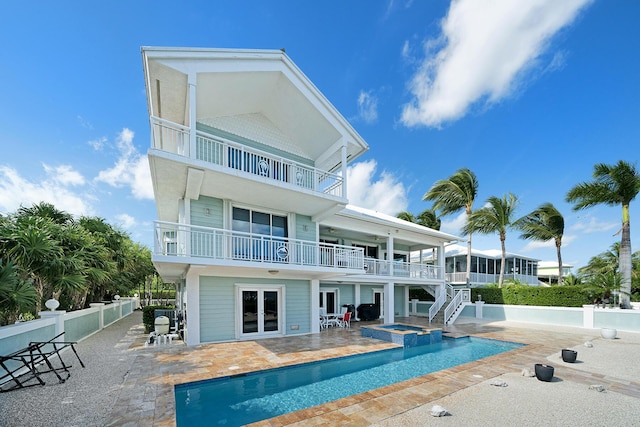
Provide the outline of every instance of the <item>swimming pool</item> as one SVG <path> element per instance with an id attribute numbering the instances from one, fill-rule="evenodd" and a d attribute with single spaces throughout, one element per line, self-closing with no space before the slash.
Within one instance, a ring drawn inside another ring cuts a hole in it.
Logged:
<path id="1" fill-rule="evenodd" d="M 456 338 L 444 337 L 440 343 L 408 348 L 398 348 L 327 360 L 184 384 L 175 385 L 176 421 L 178 426 L 205 425 L 238 426 L 296 411 L 441 370 L 521 347 L 521 344 L 470 337 Z"/>

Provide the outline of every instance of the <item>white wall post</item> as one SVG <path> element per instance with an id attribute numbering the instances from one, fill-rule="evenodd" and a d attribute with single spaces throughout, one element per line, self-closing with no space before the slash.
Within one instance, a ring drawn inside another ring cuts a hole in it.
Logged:
<path id="1" fill-rule="evenodd" d="M 594 317 L 595 309 L 594 305 L 583 305 L 583 327 L 586 328 L 593 329 L 594 327 Z"/>
<path id="2" fill-rule="evenodd" d="M 53 318 L 55 321 L 55 336 L 62 334 L 56 341 L 64 341 L 64 331 L 65 333 L 64 324 L 64 316 L 67 311 L 61 310 L 50 310 L 46 311 L 42 311 L 38 313 L 40 317 L 44 319 L 47 318 Z"/>
<path id="3" fill-rule="evenodd" d="M 476 312 L 476 318 L 478 319 L 482 319 L 483 317 L 483 309 L 484 301 L 477 301 L 475 302 Z"/>
<path id="4" fill-rule="evenodd" d="M 95 307 L 99 308 L 99 330 L 102 330 L 104 327 L 104 309 L 105 303 L 90 303 L 90 307 L 94 308 Z"/>

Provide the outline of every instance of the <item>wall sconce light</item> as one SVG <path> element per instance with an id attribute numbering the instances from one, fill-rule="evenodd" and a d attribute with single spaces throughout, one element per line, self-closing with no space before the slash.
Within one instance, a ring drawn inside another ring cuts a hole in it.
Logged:
<path id="1" fill-rule="evenodd" d="M 279 270 L 268 270 L 268 273 L 274 275 L 279 273 Z"/>

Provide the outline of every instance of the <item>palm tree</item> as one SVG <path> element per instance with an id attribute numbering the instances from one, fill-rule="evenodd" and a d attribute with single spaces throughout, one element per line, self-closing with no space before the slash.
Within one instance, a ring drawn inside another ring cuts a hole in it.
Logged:
<path id="1" fill-rule="evenodd" d="M 622 220 L 619 271 L 622 277 L 622 281 L 620 289 L 622 294 L 620 304 L 621 308 L 631 308 L 630 301 L 632 274 L 632 261 L 629 208 L 630 203 L 640 191 L 640 175 L 634 166 L 627 162 L 620 160 L 616 165 L 610 165 L 599 163 L 595 165 L 593 175 L 594 181 L 580 183 L 574 187 L 567 193 L 566 200 L 574 205 L 573 210 L 579 210 L 602 204 L 613 206 L 622 205 Z"/>
<path id="2" fill-rule="evenodd" d="M 18 268 L 10 261 L 4 263 L 0 258 L 0 325 L 8 324 L 14 322 L 20 313 L 30 311 L 35 304 L 37 295 L 31 283 L 22 279 L 19 275 Z"/>
<path id="3" fill-rule="evenodd" d="M 438 217 L 436 212 L 432 209 L 426 209 L 421 213 L 417 217 L 408 211 L 404 211 L 397 214 L 396 217 L 403 220 L 421 225 L 425 227 L 430 228 L 436 230 L 440 230 L 441 225 L 441 221 Z"/>
<path id="4" fill-rule="evenodd" d="M 461 168 L 448 178 L 448 179 L 437 181 L 423 197 L 423 200 L 433 201 L 433 211 L 439 211 L 440 215 L 443 216 L 456 213 L 464 209 L 467 216 L 467 220 L 472 213 L 472 209 L 478 190 L 478 182 L 474 173 L 467 168 Z M 467 242 L 466 284 L 470 285 L 471 253 L 471 244 L 472 233 L 469 231 Z"/>
<path id="5" fill-rule="evenodd" d="M 558 263 L 558 285 L 562 285 L 563 272 L 562 265 L 561 247 L 564 228 L 564 219 L 561 213 L 550 203 L 545 203 L 527 215 L 521 218 L 515 222 L 514 226 L 522 231 L 520 238 L 546 242 L 553 239 L 556 247 Z"/>
<path id="6" fill-rule="evenodd" d="M 505 241 L 507 228 L 513 227 L 513 216 L 518 203 L 517 197 L 511 193 L 509 193 L 501 198 L 493 196 L 487 199 L 487 205 L 484 207 L 470 214 L 464 227 L 464 232 L 469 234 L 474 233 L 487 234 L 498 233 L 500 239 L 502 254 L 499 281 L 498 285 L 501 289 L 504 281 L 504 270 L 506 255 Z"/>

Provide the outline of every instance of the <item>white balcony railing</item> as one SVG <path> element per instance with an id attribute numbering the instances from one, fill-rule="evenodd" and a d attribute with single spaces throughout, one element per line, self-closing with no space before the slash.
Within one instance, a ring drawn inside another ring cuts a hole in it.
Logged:
<path id="1" fill-rule="evenodd" d="M 474 284 L 493 283 L 498 283 L 499 279 L 499 273 L 494 274 L 484 273 L 476 273 L 472 272 L 470 278 L 470 283 Z M 504 273 L 504 280 L 518 280 L 524 283 L 531 284 L 538 284 L 538 277 L 533 275 L 513 274 Z M 446 281 L 455 284 L 466 284 L 466 272 L 457 272 L 455 273 L 446 273 Z"/>
<path id="2" fill-rule="evenodd" d="M 364 260 L 363 249 L 349 246 L 338 245 L 240 232 L 228 230 L 157 221 L 155 225 L 155 240 L 154 255 L 185 257 L 194 257 L 234 261 L 247 261 L 259 263 L 276 263 L 335 268 L 358 269 L 364 269 Z"/>
<path id="3" fill-rule="evenodd" d="M 208 135 L 202 132 L 197 132 L 196 138 L 195 153 L 191 153 L 189 134 L 189 128 L 172 122 L 152 117 L 152 142 L 153 148 L 210 163 L 236 171 L 240 171 L 296 186 L 316 192 L 345 198 L 342 176 L 269 153 Z"/>
<path id="4" fill-rule="evenodd" d="M 392 262 L 388 261 L 369 258 L 365 258 L 364 264 L 367 275 L 385 276 L 402 277 L 418 279 L 442 279 L 441 269 L 433 265 L 417 263 L 411 263 L 395 261 Z"/>

